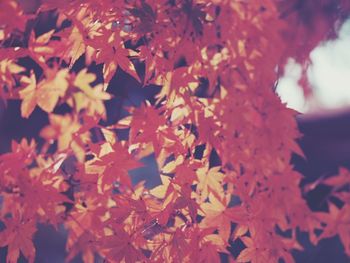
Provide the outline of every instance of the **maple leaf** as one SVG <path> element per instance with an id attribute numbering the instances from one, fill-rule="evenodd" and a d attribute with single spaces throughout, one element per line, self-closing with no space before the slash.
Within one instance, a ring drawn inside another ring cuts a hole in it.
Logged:
<path id="1" fill-rule="evenodd" d="M 167 72 L 165 76 L 159 75 L 161 76 L 160 78 L 162 86 L 163 86 L 161 92 L 157 95 L 158 99 L 159 100 L 163 99 L 165 96 L 169 96 L 170 94 L 174 94 L 174 90 L 177 91 L 181 88 L 187 87 L 191 84 L 198 83 L 197 79 L 190 73 L 188 68 L 184 67 L 179 67 L 181 68 L 177 68 L 170 72 Z"/>
<path id="2" fill-rule="evenodd" d="M 149 49 L 144 46 L 141 46 L 139 49 L 139 57 L 145 64 L 145 70 L 144 81 L 145 83 L 149 83 L 154 71 L 156 67 L 156 60 L 154 56 L 152 54 Z"/>
<path id="3" fill-rule="evenodd" d="M 70 262 L 72 260 L 81 252 L 82 254 L 82 258 L 84 263 L 94 263 L 95 256 L 94 254 L 99 252 L 98 248 L 98 244 L 96 240 L 96 237 L 89 232 L 85 232 L 73 243 L 72 247 L 69 248 L 69 252 L 66 258 L 66 262 Z"/>
<path id="4" fill-rule="evenodd" d="M 68 88 L 68 80 L 67 82 L 68 74 L 68 69 L 57 70 L 46 70 L 47 78 L 43 81 L 38 84 L 36 94 L 36 98 L 38 106 L 42 108 L 45 112 L 51 113 L 56 105 L 60 97 L 64 96 L 66 91 Z"/>
<path id="5" fill-rule="evenodd" d="M 170 254 L 173 261 L 174 262 L 178 262 L 189 261 L 187 260 L 186 260 L 190 254 L 191 250 L 191 247 L 190 247 L 187 239 L 185 233 L 183 233 L 178 227 L 172 237 L 172 240 L 170 250 Z"/>
<path id="6" fill-rule="evenodd" d="M 79 26 L 76 25 L 71 28 L 67 28 L 57 34 L 57 36 L 58 36 L 65 40 L 65 44 L 64 49 L 59 50 L 61 54 L 62 59 L 66 60 L 69 65 L 70 69 L 79 58 L 86 50 L 86 44 L 84 39 L 84 35 L 80 29 Z M 84 12 L 82 8 L 82 12 Z M 78 21 L 80 20 L 75 20 Z"/>
<path id="7" fill-rule="evenodd" d="M 200 206 L 201 210 L 204 211 L 205 218 L 201 221 L 200 225 L 205 228 L 217 227 L 219 234 L 224 241 L 228 240 L 230 235 L 231 227 L 231 214 L 226 210 L 231 197 L 227 196 L 224 196 L 220 199 L 212 193 L 208 194 L 209 202 L 203 203 Z"/>
<path id="8" fill-rule="evenodd" d="M 284 262 L 289 263 L 293 263 L 295 262 L 292 256 L 288 252 L 286 244 L 291 243 L 293 246 L 290 248 L 300 248 L 297 242 L 282 242 L 285 240 L 273 234 L 268 235 L 261 240 L 257 233 L 252 230 L 252 237 L 244 236 L 240 238 L 246 247 L 246 248 L 241 251 L 237 258 L 237 262 L 242 262 L 260 263 L 267 262 L 271 261 L 276 262 L 283 258 Z M 267 242 L 261 242 L 265 240 Z"/>
<path id="9" fill-rule="evenodd" d="M 241 240 L 246 246 L 237 257 L 237 262 L 294 262 L 289 250 L 300 248 L 295 237 L 296 229 L 308 232 L 312 243 L 338 234 L 349 255 L 349 212 L 348 173 L 341 170 L 338 176 L 316 182 L 332 186 L 332 196 L 343 201 L 341 208 L 330 204 L 329 213 L 315 213 L 308 208 L 300 192 L 301 177 L 290 165 L 292 152 L 303 155 L 295 140 L 299 135 L 294 113 L 283 105 L 272 89 L 278 77 L 286 59 L 305 37 L 306 27 L 301 28 L 292 42 L 290 37 L 295 30 L 286 24 L 294 19 L 286 19 L 279 6 L 287 5 L 268 0 L 256 1 L 182 1 L 42 1 L 37 12 L 26 16 L 15 0 L 0 2 L 0 30 L 0 99 L 21 98 L 21 116 L 27 119 L 38 105 L 46 114 L 51 122 L 39 134 L 45 141 L 43 146 L 25 141 L 12 144 L 12 152 L 0 155 L 0 179 L 1 211 L 5 228 L 0 234 L 0 246 L 8 246 L 7 262 L 16 262 L 21 252 L 32 263 L 35 252 L 32 242 L 35 224 L 47 221 L 55 226 L 63 221 L 68 233 L 66 260 L 71 260 L 81 252 L 84 262 L 94 262 L 96 254 L 110 262 L 219 262 L 221 253 L 226 253 L 229 238 Z M 102 117 L 107 119 L 104 102 L 112 97 L 106 90 L 118 68 L 137 80 L 143 79 L 147 99 L 145 107 L 127 107 L 128 116 L 107 127 L 98 124 Z M 154 153 L 162 183 L 149 191 L 142 183 L 133 187 L 128 171 L 139 167 L 138 159 Z M 318 34 L 328 28 L 318 19 L 319 30 L 296 59 L 300 62 L 322 36 Z M 47 32 L 32 30 L 33 22 L 48 23 Z M 292 230 L 292 238 L 284 238 L 277 234 L 276 225 L 283 231 Z M 326 0 L 321 5 L 307 3 L 301 7 L 315 6 L 318 14 L 331 0 Z M 339 5 L 344 13 L 350 12 L 348 1 L 342 0 Z M 145 83 L 159 86 L 159 93 L 148 96 L 151 89 Z M 105 83 L 96 84 L 100 65 Z M 126 137 L 119 137 L 119 129 L 131 130 Z M 72 194 L 72 200 L 67 199 L 62 191 Z M 324 230 L 317 238 L 315 230 Z M 236 227 L 231 235 L 231 223 Z M 306 68 L 301 78 L 304 83 Z"/>
<path id="10" fill-rule="evenodd" d="M 337 208 L 333 203 L 329 203 L 329 214 L 324 213 L 319 216 L 323 222 L 327 224 L 323 232 L 318 239 L 331 237 L 338 234 L 344 246 L 346 254 L 350 256 L 350 204 L 345 204 L 341 209 Z"/>
<path id="11" fill-rule="evenodd" d="M 85 259 L 89 260 L 93 259 L 93 252 L 97 252 L 99 247 L 99 241 L 98 239 L 102 234 L 103 221 L 105 213 L 104 207 L 107 201 L 105 196 L 98 194 L 91 196 L 84 195 L 84 193 L 76 194 L 76 198 L 80 200 L 80 203 L 76 202 L 74 207 L 65 223 L 65 227 L 69 230 L 66 248 L 69 253 L 69 258 L 73 258 L 77 253 L 82 252 Z"/>
<path id="12" fill-rule="evenodd" d="M 220 139 L 220 128 L 218 124 L 215 120 L 214 116 L 206 116 L 205 111 L 199 113 L 197 119 L 197 123 L 199 135 L 199 140 L 204 143 L 209 143 L 214 147 L 220 149 L 221 140 Z"/>
<path id="13" fill-rule="evenodd" d="M 169 219 L 173 213 L 174 209 L 175 203 L 179 196 L 179 194 L 172 185 L 167 190 L 167 194 L 165 198 L 161 204 L 152 207 L 151 213 L 158 221 L 160 225 L 165 225 L 168 223 Z"/>
<path id="14" fill-rule="evenodd" d="M 79 123 L 75 120 L 69 115 L 56 115 L 52 114 L 49 116 L 50 126 L 45 127 L 41 131 L 39 135 L 49 141 L 50 140 L 58 140 L 58 146 L 59 150 L 64 150 L 68 148 L 72 142 L 73 134 L 78 131 L 80 127 Z"/>
<path id="15" fill-rule="evenodd" d="M 14 217 L 2 219 L 6 227 L 5 230 L 0 232 L 0 247 L 8 246 L 8 249 L 6 263 L 17 263 L 21 251 L 29 263 L 34 263 L 35 253 L 35 248 L 32 240 L 33 236 L 36 231 L 35 221 L 33 220 L 21 218 L 19 214 L 15 214 Z"/>
<path id="16" fill-rule="evenodd" d="M 80 71 L 79 72 L 75 78 L 73 85 L 84 91 L 87 90 L 91 89 L 91 88 L 90 84 L 96 80 L 96 75 L 92 73 L 88 73 L 88 69 L 86 68 L 85 68 Z"/>
<path id="17" fill-rule="evenodd" d="M 33 111 L 36 105 L 37 105 L 45 111 L 51 113 L 55 107 L 60 97 L 64 96 L 68 87 L 68 69 L 57 70 L 53 69 L 54 70 L 48 69 L 46 72 L 48 77 L 37 85 L 34 74 L 32 72 L 30 78 L 26 77 L 21 78 L 23 83 L 27 84 L 27 86 L 19 92 L 20 98 L 22 98 L 21 111 L 22 117 L 28 118 Z"/>
<path id="18" fill-rule="evenodd" d="M 12 56 L 8 54 L 4 54 L 0 53 L 0 87 L 1 85 L 0 92 L 0 98 L 6 99 L 7 98 L 12 96 L 12 88 L 15 84 L 15 80 L 13 77 L 14 74 L 18 74 L 24 71 L 25 69 L 26 68 L 20 66 L 13 61 L 12 59 L 8 59 L 7 56 L 13 57 Z M 8 91 L 7 91 L 4 87 L 8 87 Z"/>
<path id="19" fill-rule="evenodd" d="M 35 178 L 31 180 L 21 180 L 21 184 L 19 186 L 21 190 L 21 195 L 22 203 L 24 204 L 23 209 L 27 215 L 33 215 L 37 214 L 46 221 L 50 222 L 53 226 L 57 227 L 61 221 L 60 214 L 64 211 L 63 207 L 63 203 L 71 203 L 71 201 L 64 195 L 59 192 L 59 190 L 53 187 L 52 183 L 46 181 L 42 182 L 42 178 Z M 61 206 L 61 209 L 58 207 Z"/>
<path id="20" fill-rule="evenodd" d="M 210 242 L 206 242 L 202 245 L 198 259 L 198 262 L 219 262 L 220 260 L 220 256 L 215 245 Z"/>
<path id="21" fill-rule="evenodd" d="M 188 230 L 189 246 L 192 248 L 190 258 L 192 261 L 205 262 L 218 262 L 220 257 L 218 252 L 228 253 L 226 249 L 228 245 L 219 235 L 213 234 L 216 229 L 214 228 L 205 228 L 203 229 L 198 227 L 198 225 L 194 225 L 192 228 Z"/>
<path id="22" fill-rule="evenodd" d="M 88 73 L 86 68 L 81 70 L 75 78 L 73 85 L 80 89 L 83 92 L 77 92 L 73 94 L 73 98 L 74 102 L 69 102 L 70 105 L 75 106 L 77 112 L 79 112 L 83 109 L 86 109 L 86 113 L 91 116 L 95 116 L 96 114 L 105 118 L 106 114 L 105 105 L 104 107 L 103 101 L 111 98 L 111 95 L 103 90 L 103 85 L 98 85 L 94 87 L 91 87 L 91 82 L 95 81 L 96 77 L 95 74 Z"/>
<path id="23" fill-rule="evenodd" d="M 105 83 L 109 83 L 116 71 L 118 66 L 123 70 L 133 77 L 138 81 L 141 82 L 139 77 L 133 64 L 128 57 L 135 53 L 130 50 L 125 48 L 124 44 L 121 39 L 119 35 L 115 32 L 111 33 L 107 32 L 105 33 L 107 34 L 100 37 L 96 37 L 96 39 L 104 39 L 103 42 L 105 46 L 100 48 L 97 52 L 95 56 L 97 63 L 104 63 L 103 70 L 104 79 Z"/>
<path id="24" fill-rule="evenodd" d="M 218 195 L 222 195 L 224 192 L 222 185 L 224 174 L 220 172 L 221 166 L 216 166 L 218 167 L 213 167 L 209 169 L 206 167 L 197 170 L 198 182 L 197 187 L 197 191 L 200 196 L 200 198 L 201 202 L 202 202 L 207 199 L 210 192 L 213 192 Z"/>
<path id="25" fill-rule="evenodd" d="M 23 90 L 19 91 L 20 98 L 22 99 L 21 108 L 21 116 L 25 118 L 28 118 L 31 114 L 36 106 L 37 102 L 36 101 L 36 93 L 35 95 L 36 87 L 36 80 L 35 76 L 32 72 L 30 78 L 26 77 L 21 78 L 22 83 L 28 84 L 27 85 Z"/>
<path id="26" fill-rule="evenodd" d="M 50 38 L 52 37 L 55 31 L 54 29 L 47 32 L 35 39 L 34 32 L 30 35 L 29 44 L 29 52 L 31 52 L 32 57 L 37 58 L 39 64 L 44 63 L 45 63 L 46 59 L 45 55 L 53 55 L 55 50 L 54 47 L 50 46 L 49 45 Z"/>
<path id="27" fill-rule="evenodd" d="M 166 118 L 163 113 L 162 115 L 160 110 L 150 106 L 143 106 L 133 112 L 132 120 L 130 124 L 131 129 L 129 139 L 131 143 L 140 143 L 145 144 L 152 143 L 153 148 L 155 153 L 157 157 L 160 157 L 161 152 L 166 150 L 166 148 L 174 148 L 171 146 L 177 145 L 178 138 L 176 136 L 173 131 L 173 129 L 166 124 Z"/>
<path id="28" fill-rule="evenodd" d="M 160 175 L 161 183 L 161 184 L 151 189 L 150 192 L 152 195 L 160 199 L 164 199 L 168 193 L 168 189 L 171 182 L 171 178 L 168 176 Z"/>
<path id="29" fill-rule="evenodd" d="M 146 259 L 142 252 L 135 248 L 130 237 L 126 232 L 121 229 L 116 229 L 113 236 L 105 236 L 101 242 L 102 249 L 109 249 L 106 255 L 110 262 L 122 262 L 123 260 L 127 263 L 139 262 Z"/>
<path id="30" fill-rule="evenodd" d="M 92 164 L 97 165 L 105 167 L 104 168 L 103 172 L 100 177 L 102 189 L 105 189 L 106 186 L 111 187 L 115 182 L 119 182 L 122 186 L 126 186 L 132 188 L 131 180 L 128 171 L 133 169 L 140 168 L 140 163 L 133 159 L 132 156 L 128 152 L 121 144 L 117 142 L 112 146 L 112 150 L 108 153 L 103 155 L 97 160 Z"/>
<path id="31" fill-rule="evenodd" d="M 257 248 L 254 246 L 254 242 L 251 238 L 247 237 L 242 237 L 240 238 L 244 244 L 247 248 L 246 248 L 240 252 L 239 256 L 237 257 L 237 261 L 238 263 L 240 262 L 244 263 L 245 262 L 250 262 L 254 263 L 265 262 L 268 260 L 266 252 L 260 253 L 262 252 L 259 253 Z"/>
<path id="32" fill-rule="evenodd" d="M 26 166 L 31 164 L 36 154 L 35 153 L 36 144 L 34 140 L 29 141 L 25 138 L 23 138 L 18 144 L 15 140 L 11 142 L 11 151 L 10 153 L 2 154 L 0 157 L 0 167 L 3 167 L 3 171 L 5 175 L 6 169 L 7 169 L 15 171 L 19 171 L 18 172 Z M 20 162 L 20 166 L 19 164 L 18 162 Z"/>
<path id="33" fill-rule="evenodd" d="M 322 181 L 323 184 L 330 185 L 330 186 L 338 188 L 347 185 L 345 184 L 350 184 L 350 180 L 349 171 L 345 168 L 341 167 L 339 170 L 339 171 L 338 175 L 330 177 Z"/>
<path id="34" fill-rule="evenodd" d="M 173 182 L 181 186 L 191 186 L 196 179 L 196 175 L 195 171 L 198 165 L 199 164 L 192 163 L 185 161 L 184 162 L 177 166 L 175 170 L 175 176 Z"/>

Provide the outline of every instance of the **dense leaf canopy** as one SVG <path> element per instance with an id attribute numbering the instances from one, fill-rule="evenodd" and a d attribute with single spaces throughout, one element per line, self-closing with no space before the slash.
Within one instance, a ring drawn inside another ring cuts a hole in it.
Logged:
<path id="1" fill-rule="evenodd" d="M 339 235 L 346 252 L 350 257 L 350 218 L 349 173 L 343 169 L 339 176 L 317 182 L 332 186 L 331 194 L 341 202 L 329 204 L 329 212 L 313 212 L 306 204 L 300 184 L 302 177 L 290 164 L 292 152 L 303 155 L 295 140 L 300 136 L 295 119 L 296 112 L 281 103 L 274 90 L 288 57 L 307 65 L 309 53 L 320 41 L 335 36 L 331 26 L 345 18 L 350 9 L 349 1 L 249 0 L 128 0 L 122 1 L 106 0 L 62 1 L 44 0 L 34 12 L 24 11 L 15 0 L 0 1 L 0 96 L 3 101 L 20 100 L 20 117 L 30 118 L 36 110 L 46 114 L 49 120 L 37 140 L 25 139 L 12 143 L 12 150 L 0 156 L 0 219 L 4 226 L 0 234 L 0 247 L 7 247 L 7 263 L 17 262 L 21 252 L 30 263 L 35 261 L 35 249 L 32 240 L 39 223 L 48 223 L 57 228 L 63 225 L 68 234 L 66 246 L 68 262 L 81 253 L 84 262 L 92 263 L 96 257 L 112 262 L 220 262 L 220 257 L 235 262 L 295 262 L 290 251 L 302 248 L 296 236 L 297 230 L 308 232 L 311 242 L 315 244 L 323 238 Z M 138 183 L 131 173 L 143 165 L 142 160 L 151 155 L 156 162 L 160 177 L 158 186 L 150 182 L 146 171 Z M 133 102 L 131 85 L 125 90 L 118 88 L 117 72 L 122 72 L 148 96 L 140 102 Z M 127 99 L 120 109 L 105 106 L 115 98 Z M 238 241 L 245 245 L 235 253 Z"/>

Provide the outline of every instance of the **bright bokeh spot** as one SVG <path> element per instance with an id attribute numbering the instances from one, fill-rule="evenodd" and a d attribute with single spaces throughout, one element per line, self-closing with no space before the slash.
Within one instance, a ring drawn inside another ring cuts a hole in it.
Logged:
<path id="1" fill-rule="evenodd" d="M 301 76 L 301 65 L 297 64 L 294 59 L 289 59 L 285 69 L 285 75 L 280 80 L 276 91 L 283 101 L 288 107 L 304 113 L 321 109 L 333 109 L 345 107 L 350 105 L 350 19 L 341 26 L 337 39 L 325 42 L 318 46 L 311 52 L 310 57 L 312 62 L 307 73 L 310 84 L 313 89 L 313 96 L 306 101 L 302 89 L 298 83 Z"/>
<path id="2" fill-rule="evenodd" d="M 289 59 L 285 67 L 285 73 L 284 77 L 280 79 L 276 91 L 280 97 L 283 103 L 286 103 L 288 107 L 296 110 L 303 113 L 307 111 L 307 107 L 304 96 L 302 88 L 298 85 L 298 81 L 300 78 L 302 73 L 302 69 L 300 65 L 296 63 L 294 59 Z"/>
<path id="3" fill-rule="evenodd" d="M 309 70 L 308 75 L 310 83 L 314 89 L 314 94 L 320 105 L 325 108 L 338 108 L 350 105 L 350 20 L 348 20 L 341 28 L 339 32 L 339 38 L 335 40 L 327 42 L 314 49 L 310 56 L 312 61 L 312 65 Z"/>

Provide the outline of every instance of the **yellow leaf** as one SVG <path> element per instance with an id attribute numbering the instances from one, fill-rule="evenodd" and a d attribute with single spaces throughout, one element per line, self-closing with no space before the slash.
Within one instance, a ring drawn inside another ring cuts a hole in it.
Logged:
<path id="1" fill-rule="evenodd" d="M 96 80 L 96 78 L 95 74 L 87 72 L 87 68 L 85 68 L 79 72 L 74 81 L 73 85 L 79 88 L 84 91 L 87 89 L 91 88 L 90 83 Z"/>
<path id="2" fill-rule="evenodd" d="M 160 199 L 166 198 L 165 197 L 165 195 L 167 191 L 168 187 L 170 183 L 170 177 L 161 175 L 160 177 L 162 182 L 162 184 L 150 190 L 150 193 L 154 196 Z"/>
<path id="3" fill-rule="evenodd" d="M 230 198 L 228 195 L 220 200 L 210 193 L 208 197 L 210 202 L 201 204 L 201 209 L 204 213 L 205 217 L 200 223 L 201 227 L 206 228 L 214 227 L 218 229 L 219 234 L 226 242 L 229 238 L 230 234 L 231 222 L 231 218 L 229 213 L 224 213 L 227 207 L 230 200 Z"/>
<path id="4" fill-rule="evenodd" d="M 35 42 L 41 44 L 47 44 L 45 43 L 49 42 L 50 39 L 55 31 L 54 29 L 50 30 L 49 32 L 45 33 L 37 38 Z"/>
<path id="5" fill-rule="evenodd" d="M 68 75 L 68 69 L 63 69 L 59 71 L 52 77 L 42 81 L 38 85 L 36 93 L 36 98 L 38 106 L 42 108 L 45 112 L 51 113 L 55 107 L 60 97 L 64 97 L 66 91 L 68 87 L 68 83 L 67 79 Z"/>
<path id="6" fill-rule="evenodd" d="M 82 109 L 87 109 L 87 114 L 93 116 L 97 114 L 103 117 L 106 117 L 106 112 L 105 107 L 102 101 L 110 99 L 111 95 L 103 90 L 103 85 L 98 85 L 92 89 L 90 83 L 93 82 L 96 78 L 95 74 L 88 73 L 86 68 L 79 72 L 74 81 L 73 85 L 80 89 L 83 92 L 78 92 L 73 95 L 75 103 L 76 104 L 70 103 L 76 107 L 77 113 Z"/>
<path id="7" fill-rule="evenodd" d="M 210 192 L 214 192 L 218 195 L 223 195 L 224 191 L 222 186 L 222 182 L 224 177 L 224 174 L 219 171 L 221 167 L 217 166 L 219 167 L 212 167 L 212 168 L 208 170 L 208 167 L 204 167 L 197 170 L 198 183 L 197 187 L 197 191 L 200 196 L 201 202 L 202 202 L 207 199 Z"/>
<path id="8" fill-rule="evenodd" d="M 23 90 L 19 91 L 20 98 L 22 99 L 21 108 L 21 116 L 25 118 L 28 118 L 33 111 L 36 105 L 36 93 L 35 95 L 36 87 L 36 82 L 35 75 L 32 73 L 29 79 L 27 76 L 22 77 L 21 81 L 22 83 L 26 83 L 27 85 Z"/>
<path id="9" fill-rule="evenodd" d="M 70 47 L 66 50 L 69 50 L 68 58 L 70 58 L 70 67 L 74 64 L 77 59 L 85 52 L 86 48 L 85 42 L 83 37 L 81 33 L 77 27 L 75 25 L 72 30 L 70 36 L 69 34 L 68 40 Z"/>

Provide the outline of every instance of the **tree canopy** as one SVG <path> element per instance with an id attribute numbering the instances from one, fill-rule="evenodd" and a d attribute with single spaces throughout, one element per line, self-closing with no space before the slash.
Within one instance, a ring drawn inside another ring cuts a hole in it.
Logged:
<path id="1" fill-rule="evenodd" d="M 291 251 L 302 248 L 296 235 L 297 231 L 307 232 L 313 245 L 324 238 L 339 235 L 346 253 L 350 257 L 350 223 L 349 172 L 343 168 L 338 176 L 325 178 L 301 188 L 302 175 L 296 171 L 291 163 L 292 153 L 304 156 L 295 139 L 300 137 L 295 118 L 297 113 L 283 105 L 274 91 L 289 56 L 307 66 L 309 52 L 321 41 L 335 36 L 336 25 L 346 18 L 350 10 L 350 1 L 254 0 L 145 0 L 61 1 L 43 0 L 34 11 L 24 11 L 16 1 L 8 0 L 0 2 L 0 97 L 5 102 L 20 100 L 20 118 L 31 118 L 37 111 L 48 120 L 37 137 L 13 141 L 11 149 L 0 156 L 0 221 L 4 224 L 0 236 L 0 247 L 7 247 L 7 263 L 17 262 L 21 253 L 30 263 L 35 261 L 35 247 L 32 240 L 39 224 L 49 224 L 57 228 L 63 225 L 68 234 L 66 246 L 68 262 L 81 254 L 84 262 L 92 263 L 98 257 L 110 262 L 218 262 L 225 259 L 231 262 L 294 262 Z M 310 209 L 303 197 L 315 184 L 324 184 L 333 188 L 327 199 L 329 211 L 315 212 Z M 143 166 L 146 157 L 154 158 L 159 175 L 158 182 L 150 182 L 146 169 L 140 180 L 135 180 L 133 172 Z M 121 89 L 121 73 L 130 85 Z M 112 102 L 117 99 L 124 101 L 117 108 Z M 307 93 L 307 81 L 301 79 Z"/>

